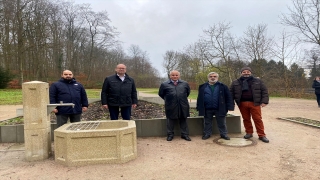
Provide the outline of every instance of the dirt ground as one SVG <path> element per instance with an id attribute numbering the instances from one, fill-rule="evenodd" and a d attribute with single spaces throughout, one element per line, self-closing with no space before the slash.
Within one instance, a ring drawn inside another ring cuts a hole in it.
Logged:
<path id="1" fill-rule="evenodd" d="M 320 120 L 320 111 L 315 100 L 306 100 L 282 98 L 272 98 L 269 105 L 262 110 L 266 133 L 271 143 L 264 143 L 257 139 L 257 134 L 254 134 L 253 140 L 257 141 L 256 145 L 243 147 L 234 147 L 218 145 L 213 140 L 219 136 L 215 135 L 207 140 L 202 140 L 200 136 L 191 136 L 192 141 L 188 142 L 177 136 L 171 142 L 167 142 L 165 137 L 138 138 L 137 142 L 138 152 L 138 158 L 124 164 L 104 164 L 79 167 L 66 167 L 56 163 L 52 157 L 44 161 L 30 162 L 25 161 L 24 156 L 24 151 L 12 150 L 6 150 L 11 144 L 0 144 L 0 179 L 19 179 L 23 180 L 28 179 L 32 180 L 37 179 L 85 179 L 140 180 L 185 179 L 188 180 L 217 179 L 239 180 L 246 179 L 270 179 L 293 180 L 310 179 L 308 180 L 320 179 L 320 140 L 319 135 L 320 129 L 282 120 L 276 119 L 279 117 L 303 117 L 316 120 Z M 229 134 L 230 138 L 242 137 L 245 133 L 238 134 Z M 240 115 L 238 108 L 232 114 Z"/>

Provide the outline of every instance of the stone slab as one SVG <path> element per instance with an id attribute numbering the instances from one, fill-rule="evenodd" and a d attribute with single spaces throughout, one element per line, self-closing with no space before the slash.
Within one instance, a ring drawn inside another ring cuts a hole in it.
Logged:
<path id="1" fill-rule="evenodd" d="M 17 126 L 15 125 L 9 125 L 5 126 L 0 126 L 1 130 L 0 132 L 1 134 L 1 143 L 6 143 L 17 142 Z"/>
<path id="2" fill-rule="evenodd" d="M 25 156 L 27 161 L 33 161 L 44 160 L 48 158 L 51 154 L 51 135 L 51 131 L 50 127 L 45 129 L 35 129 L 27 130 L 29 129 L 24 129 L 25 143 Z"/>
<path id="3" fill-rule="evenodd" d="M 19 143 L 24 143 L 24 125 L 21 124 L 16 126 L 17 130 L 16 142 Z"/>

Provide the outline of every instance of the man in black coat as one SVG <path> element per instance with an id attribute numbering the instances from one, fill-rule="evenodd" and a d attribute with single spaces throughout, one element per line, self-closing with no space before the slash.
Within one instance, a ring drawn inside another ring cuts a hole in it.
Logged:
<path id="1" fill-rule="evenodd" d="M 119 113 L 119 109 L 121 109 L 121 116 L 123 120 L 130 120 L 131 113 L 131 109 L 136 107 L 138 101 L 137 96 L 137 92 L 135 84 L 134 79 L 130 77 L 126 73 L 126 66 L 123 64 L 118 64 L 115 68 L 116 74 L 110 76 L 105 78 L 102 89 L 101 96 L 101 101 L 103 108 L 108 109 L 110 113 L 111 120 L 117 120 Z"/>
<path id="2" fill-rule="evenodd" d="M 59 81 L 52 84 L 49 89 L 50 103 L 52 104 L 56 104 L 61 102 L 66 103 L 72 103 L 75 105 L 74 108 L 70 106 L 58 106 L 52 111 L 56 114 L 58 127 L 59 127 L 67 123 L 69 117 L 71 123 L 75 122 L 79 122 L 81 117 L 81 113 L 87 111 L 88 103 L 87 95 L 83 86 L 73 78 L 73 73 L 69 70 L 64 70 Z"/>
<path id="3" fill-rule="evenodd" d="M 210 72 L 208 75 L 208 82 L 205 83 L 199 86 L 197 102 L 196 108 L 199 112 L 199 116 L 204 116 L 204 126 L 203 135 L 202 139 L 204 140 L 209 139 L 212 133 L 213 116 L 214 114 L 217 121 L 217 125 L 220 133 L 220 137 L 226 140 L 230 140 L 227 134 L 226 117 L 228 110 L 233 111 L 234 109 L 234 105 L 228 86 L 218 81 L 219 77 L 218 73 L 214 72 Z"/>
<path id="4" fill-rule="evenodd" d="M 174 134 L 174 122 L 179 120 L 181 132 L 181 138 L 190 141 L 188 127 L 187 123 L 187 119 L 190 115 L 189 110 L 189 106 L 188 97 L 190 93 L 190 89 L 189 85 L 186 81 L 180 80 L 180 73 L 176 70 L 170 71 L 170 80 L 162 83 L 159 89 L 158 95 L 165 101 L 165 112 L 167 119 L 167 141 L 172 141 Z"/>

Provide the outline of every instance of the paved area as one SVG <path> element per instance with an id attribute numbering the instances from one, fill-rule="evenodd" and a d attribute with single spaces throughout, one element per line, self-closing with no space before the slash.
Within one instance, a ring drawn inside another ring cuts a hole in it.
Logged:
<path id="1" fill-rule="evenodd" d="M 0 105 L 0 121 L 16 117 L 16 109 L 24 107 L 21 105 Z"/>

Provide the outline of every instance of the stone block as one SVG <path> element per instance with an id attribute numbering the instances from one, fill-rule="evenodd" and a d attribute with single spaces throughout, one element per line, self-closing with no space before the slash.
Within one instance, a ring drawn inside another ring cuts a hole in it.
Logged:
<path id="1" fill-rule="evenodd" d="M 30 81 L 32 82 L 27 82 L 22 84 L 23 104 L 24 124 L 24 129 L 44 129 L 48 128 L 49 125 L 50 127 L 50 120 L 49 116 L 47 112 L 47 106 L 49 103 L 49 89 L 48 91 L 49 86 L 48 83 L 37 81 Z"/>
<path id="2" fill-rule="evenodd" d="M 17 133 L 16 138 L 16 142 L 19 143 L 24 143 L 24 125 L 22 124 L 20 124 L 16 126 L 17 130 L 16 131 Z"/>
<path id="3" fill-rule="evenodd" d="M 119 120 L 115 121 L 108 120 L 104 121 L 91 121 L 68 124 L 66 124 L 58 128 L 54 132 L 54 136 L 55 162 L 68 166 L 79 166 L 92 164 L 109 163 L 124 163 L 137 157 L 137 138 L 135 121 Z"/>
<path id="4" fill-rule="evenodd" d="M 1 132 L 0 130 L 1 135 L 1 139 L 0 137 L 2 143 L 15 143 L 17 139 L 17 126 L 15 125 L 8 125 L 4 126 L 0 126 Z"/>
<path id="5" fill-rule="evenodd" d="M 23 108 L 17 108 L 16 111 L 16 116 L 23 116 L 24 115 L 23 112 Z"/>
<path id="6" fill-rule="evenodd" d="M 34 129 L 28 130 L 30 129 L 24 129 L 25 145 L 25 156 L 27 161 L 34 161 L 47 159 L 51 154 L 51 130 L 50 128 L 46 128 L 44 129 Z"/>
<path id="7" fill-rule="evenodd" d="M 135 120 L 136 122 L 139 126 L 137 126 L 137 133 L 138 137 L 150 137 L 161 136 L 165 136 L 167 135 L 166 128 L 166 119 L 161 118 L 157 118 L 155 119 L 143 119 Z"/>

